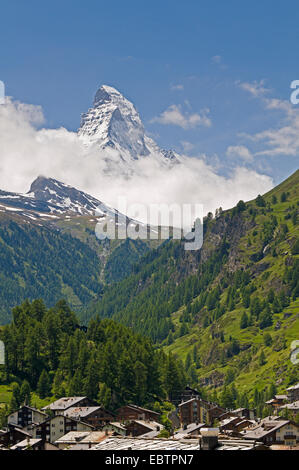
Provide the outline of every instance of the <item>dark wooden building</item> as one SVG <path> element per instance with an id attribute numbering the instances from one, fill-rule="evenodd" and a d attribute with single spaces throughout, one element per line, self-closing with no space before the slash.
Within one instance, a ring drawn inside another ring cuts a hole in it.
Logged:
<path id="1" fill-rule="evenodd" d="M 30 425 L 35 424 L 39 424 L 47 419 L 48 415 L 46 413 L 34 408 L 27 405 L 23 405 L 16 411 L 12 413 L 8 416 L 8 424 L 16 426 L 20 428 L 24 428 Z"/>
<path id="2" fill-rule="evenodd" d="M 0 444 L 6 447 L 10 447 L 24 440 L 25 439 L 31 438 L 31 434 L 27 432 L 24 430 L 12 425 L 9 425 L 7 431 L 0 433 Z"/>
<path id="3" fill-rule="evenodd" d="M 142 420 L 157 421 L 159 418 L 160 414 L 152 410 L 150 410 L 140 407 L 136 405 L 125 405 L 117 410 L 117 421 L 121 421 Z"/>
<path id="4" fill-rule="evenodd" d="M 64 416 L 79 420 L 83 422 L 87 423 L 93 426 L 97 429 L 112 421 L 115 419 L 115 415 L 101 406 L 97 406 L 93 407 L 73 407 L 69 408 L 64 412 Z"/>

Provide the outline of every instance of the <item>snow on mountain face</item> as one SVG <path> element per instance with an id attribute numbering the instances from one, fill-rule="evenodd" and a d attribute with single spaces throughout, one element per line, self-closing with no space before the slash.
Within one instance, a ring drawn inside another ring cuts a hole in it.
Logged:
<path id="1" fill-rule="evenodd" d="M 83 215 L 94 214 L 94 213 L 98 206 L 102 204 L 101 202 L 85 193 L 63 183 L 51 178 L 39 176 L 31 185 L 29 192 L 27 196 L 46 203 L 53 208 L 52 212 L 71 212 Z"/>
<path id="2" fill-rule="evenodd" d="M 75 215 L 96 215 L 101 216 L 108 215 L 112 216 L 116 211 L 93 197 L 85 193 L 54 179 L 40 176 L 31 184 L 29 192 L 25 194 L 8 192 L 0 190 L 0 206 L 7 211 L 29 211 L 41 214 L 45 216 L 51 216 L 48 214 L 56 214 L 62 216 L 66 214 Z"/>
<path id="3" fill-rule="evenodd" d="M 134 161 L 151 156 L 163 166 L 179 162 L 179 156 L 170 150 L 168 151 L 162 150 L 152 139 L 145 135 L 144 127 L 139 115 L 133 104 L 129 101 L 119 92 L 115 89 L 109 86 L 104 85 L 100 87 L 95 96 L 93 106 L 88 112 L 82 115 L 80 128 L 78 131 L 78 135 L 86 147 L 94 146 L 102 150 L 99 153 L 106 163 L 108 172 L 115 170 L 119 172 L 131 173 L 134 169 Z"/>
<path id="4" fill-rule="evenodd" d="M 106 232 L 105 227 L 109 222 L 112 227 L 114 223 L 117 231 L 118 230 L 130 227 L 132 234 L 134 230 L 139 231 L 138 227 L 148 230 L 156 232 L 156 230 L 136 220 L 130 218 L 111 207 L 83 192 L 54 179 L 40 176 L 31 184 L 29 192 L 25 194 L 0 191 L 0 212 L 12 213 L 16 213 L 28 222 L 27 219 L 49 221 L 48 218 L 55 219 L 63 219 L 68 220 L 74 217 L 81 216 L 92 216 L 93 218 L 88 220 L 98 223 L 96 233 L 99 239 L 103 239 L 102 232 Z"/>

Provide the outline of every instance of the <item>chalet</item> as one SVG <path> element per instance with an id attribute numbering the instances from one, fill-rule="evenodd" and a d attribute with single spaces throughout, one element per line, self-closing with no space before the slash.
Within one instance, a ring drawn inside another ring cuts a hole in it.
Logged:
<path id="1" fill-rule="evenodd" d="M 76 419 L 70 418 L 63 415 L 56 415 L 49 418 L 41 424 L 37 425 L 33 425 L 29 431 L 32 435 L 32 437 L 37 439 L 40 438 L 44 441 L 53 443 L 61 437 L 67 433 L 71 431 L 87 431 L 91 432 L 95 428 L 89 424 L 83 422 Z"/>
<path id="2" fill-rule="evenodd" d="M 65 449 L 77 443 L 82 441 L 85 437 L 87 437 L 92 433 L 89 431 L 71 431 L 66 434 L 62 436 L 58 439 L 55 441 L 55 445 L 61 450 Z"/>
<path id="3" fill-rule="evenodd" d="M 103 431 L 106 431 L 112 433 L 113 435 L 117 435 L 126 436 L 127 434 L 127 429 L 125 425 L 125 424 L 118 422 L 110 422 L 103 427 Z"/>
<path id="4" fill-rule="evenodd" d="M 50 404 L 42 408 L 43 412 L 44 411 L 50 410 L 53 414 L 58 415 L 62 414 L 68 409 L 72 407 L 77 407 L 82 406 L 80 407 L 98 406 L 98 404 L 92 400 L 91 400 L 87 397 L 62 397 Z"/>
<path id="5" fill-rule="evenodd" d="M 198 422 L 205 423 L 210 425 L 222 415 L 226 410 L 216 405 L 211 403 L 198 397 L 196 397 L 179 404 L 179 413 L 181 426 L 187 425 Z"/>
<path id="6" fill-rule="evenodd" d="M 91 406 L 89 407 L 70 407 L 64 412 L 64 416 L 73 418 L 92 425 L 96 428 L 98 428 L 112 421 L 116 417 L 111 412 L 105 409 L 101 406 Z"/>
<path id="7" fill-rule="evenodd" d="M 154 411 L 146 409 L 136 405 L 127 405 L 122 407 L 117 410 L 117 421 L 145 420 L 154 421 L 155 421 L 159 418 L 160 414 Z"/>
<path id="8" fill-rule="evenodd" d="M 297 384 L 286 389 L 288 401 L 290 402 L 294 402 L 299 400 L 299 383 L 297 383 Z"/>
<path id="9" fill-rule="evenodd" d="M 72 431 L 61 437 L 56 441 L 55 440 L 55 444 L 60 450 L 67 449 L 72 449 L 73 446 L 77 450 L 88 450 L 93 446 L 99 443 L 110 435 L 112 435 L 107 432 L 99 431 Z"/>
<path id="10" fill-rule="evenodd" d="M 276 413 L 279 408 L 287 402 L 287 395 L 275 395 L 272 399 L 265 402 L 265 404 L 271 407 L 273 412 Z"/>
<path id="11" fill-rule="evenodd" d="M 0 444 L 6 447 L 9 447 L 14 445 L 24 440 L 32 437 L 30 433 L 22 429 L 12 425 L 9 425 L 7 430 L 4 432 L 0 433 Z"/>
<path id="12" fill-rule="evenodd" d="M 243 419 L 239 422 L 235 424 L 235 431 L 240 433 L 241 432 L 245 429 L 249 429 L 255 426 L 256 425 L 256 421 L 245 418 L 246 419 Z"/>
<path id="13" fill-rule="evenodd" d="M 292 403 L 286 404 L 280 407 L 279 411 L 287 410 L 293 417 L 294 419 L 299 413 L 299 400 L 297 401 Z"/>
<path id="14" fill-rule="evenodd" d="M 249 420 L 254 420 L 256 415 L 256 410 L 254 409 L 243 408 L 239 408 L 232 411 L 233 415 L 240 416 L 238 417 L 243 417 Z"/>
<path id="15" fill-rule="evenodd" d="M 8 415 L 8 424 L 16 426 L 20 428 L 26 428 L 33 424 L 39 424 L 46 420 L 49 416 L 45 413 L 35 408 L 25 405 L 23 405 L 16 411 Z"/>
<path id="16" fill-rule="evenodd" d="M 179 405 L 179 413 L 181 426 L 184 427 L 184 425 L 188 425 L 195 422 L 206 422 L 206 419 L 201 419 L 202 413 L 201 405 L 201 401 L 199 398 L 195 397 L 188 400 L 180 404 Z"/>
<path id="17" fill-rule="evenodd" d="M 173 403 L 178 405 L 179 403 L 187 401 L 193 398 L 200 398 L 200 393 L 196 389 L 189 387 L 191 386 L 186 386 L 184 390 L 178 395 L 177 400 L 171 400 Z M 174 402 L 177 401 L 177 403 Z"/>
<path id="18" fill-rule="evenodd" d="M 223 420 L 219 422 L 219 428 L 221 432 L 234 431 L 236 430 L 236 425 L 243 420 L 240 417 L 236 416 L 232 417 L 230 417 Z"/>
<path id="19" fill-rule="evenodd" d="M 144 437 L 148 437 L 153 438 L 158 436 L 161 431 L 161 430 L 165 428 L 160 424 L 156 422 L 152 421 L 132 420 L 130 423 L 126 424 L 127 435 L 129 436 L 136 437 L 143 435 Z"/>
<path id="20" fill-rule="evenodd" d="M 262 442 L 267 445 L 277 444 L 281 444 L 291 446 L 295 446 L 299 441 L 299 425 L 289 420 L 278 419 L 277 417 L 273 417 L 269 416 L 261 421 L 261 423 L 255 427 L 244 432 L 244 439 L 254 439 Z"/>
<path id="21" fill-rule="evenodd" d="M 208 409 L 208 421 L 209 425 L 214 425 L 215 421 L 219 421 L 220 417 L 226 410 L 223 408 L 217 405 L 210 404 L 209 408 Z"/>
<path id="22" fill-rule="evenodd" d="M 16 444 L 9 449 L 11 450 L 15 450 L 19 451 L 30 450 L 28 451 L 37 450 L 59 450 L 58 447 L 50 443 L 46 442 L 45 443 L 42 439 L 38 439 L 28 438 Z"/>
<path id="23" fill-rule="evenodd" d="M 227 418 L 220 422 L 219 427 L 220 431 L 228 435 L 230 430 L 231 431 L 237 435 L 242 431 L 249 428 L 254 426 L 256 423 L 255 421 L 246 419 L 247 418 L 236 416 L 232 417 Z"/>
<path id="24" fill-rule="evenodd" d="M 205 427 L 207 426 L 203 423 L 192 423 L 188 425 L 185 424 L 182 428 L 181 428 L 176 431 L 173 436 L 174 439 L 183 439 L 187 437 L 189 438 L 192 437 L 198 437 L 200 434 L 200 429 Z"/>

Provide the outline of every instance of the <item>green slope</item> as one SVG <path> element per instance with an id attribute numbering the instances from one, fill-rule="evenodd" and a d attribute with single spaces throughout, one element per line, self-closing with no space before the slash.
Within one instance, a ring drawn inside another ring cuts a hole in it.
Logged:
<path id="1" fill-rule="evenodd" d="M 100 261 L 94 250 L 77 239 L 50 229 L 44 226 L 21 224 L 11 220 L 4 220 L 0 226 L 0 261 L 1 265 L 0 280 L 0 323 L 7 323 L 11 317 L 11 308 L 26 299 L 43 298 L 48 306 L 52 305 L 61 298 L 66 298 L 72 306 L 77 308 L 91 301 L 95 296 L 100 294 L 102 287 L 100 280 Z"/>
<path id="2" fill-rule="evenodd" d="M 298 369 L 289 361 L 291 340 L 299 339 L 298 301 L 299 289 L 298 208 L 299 170 L 294 175 L 267 194 L 245 204 L 241 202 L 233 209 L 219 213 L 216 219 L 208 218 L 205 222 L 204 244 L 200 252 L 186 252 L 180 242 L 166 242 L 157 250 L 148 254 L 136 268 L 133 274 L 118 284 L 105 290 L 102 300 L 91 305 L 88 315 L 110 316 L 144 334 L 150 335 L 157 345 L 175 352 L 185 360 L 191 383 L 205 385 L 207 390 L 218 389 L 233 381 L 241 390 L 251 393 L 255 384 L 262 388 L 273 381 L 281 389 L 298 379 Z M 241 329 L 241 319 L 245 311 L 249 325 Z"/>
<path id="3" fill-rule="evenodd" d="M 108 241 L 100 242 L 95 235 L 95 227 L 96 219 L 84 216 L 50 218 L 46 221 L 39 219 L 24 217 L 17 212 L 4 212 L 0 211 L 0 325 L 9 322 L 11 318 L 11 309 L 26 299 L 43 298 L 48 306 L 53 306 L 60 298 L 65 298 L 80 316 L 81 309 L 102 293 L 102 285 L 120 280 L 130 274 L 136 262 L 154 246 L 137 240 Z"/>

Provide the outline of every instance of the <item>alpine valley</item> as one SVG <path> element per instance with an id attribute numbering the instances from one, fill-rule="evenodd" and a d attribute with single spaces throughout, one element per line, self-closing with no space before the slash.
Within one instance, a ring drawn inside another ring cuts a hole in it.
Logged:
<path id="1" fill-rule="evenodd" d="M 124 345 L 130 337 L 130 349 L 123 348 L 121 361 L 127 360 L 127 353 L 135 357 L 135 344 L 142 344 L 141 335 L 150 339 L 143 339 L 147 349 L 146 372 L 142 368 L 145 364 L 137 363 L 145 374 L 155 374 L 165 366 L 167 357 L 177 357 L 179 367 L 168 361 L 169 368 L 162 377 L 171 377 L 174 368 L 186 371 L 181 383 L 201 388 L 203 393 L 226 406 L 237 401 L 235 385 L 244 396 L 243 406 L 253 397 L 255 387 L 262 391 L 271 383 L 279 391 L 298 380 L 298 367 L 290 362 L 291 343 L 299 338 L 299 228 L 298 221 L 299 199 L 299 170 L 273 190 L 248 202 L 241 201 L 229 210 L 218 209 L 214 215 L 210 213 L 204 218 L 204 243 L 200 251 L 184 251 L 184 241 L 165 240 L 147 241 L 139 240 L 99 240 L 95 235 L 95 227 L 99 220 L 107 221 L 116 216 L 119 225 L 137 223 L 86 193 L 47 176 L 38 176 L 26 194 L 0 191 L 0 320 L 2 325 L 11 322 L 13 308 L 23 303 L 13 314 L 21 321 L 12 324 L 21 335 L 23 316 L 34 315 L 29 302 L 42 298 L 47 309 L 58 303 L 59 308 L 48 313 L 63 316 L 68 309 L 58 302 L 64 298 L 84 326 L 90 321 L 88 343 L 94 342 L 97 333 L 108 341 L 111 349 L 115 340 L 114 331 L 118 331 Z M 114 88 L 102 85 L 97 92 L 92 107 L 83 116 L 78 134 L 85 148 L 99 149 L 98 157 L 104 160 L 106 173 L 121 173 L 129 179 L 140 159 L 153 158 L 163 167 L 184 164 L 184 158 L 172 151 L 162 150 L 146 133 L 135 107 Z M 109 389 L 119 381 L 110 376 Z M 42 362 L 48 356 L 42 352 L 38 360 Z M 151 367 L 151 357 L 155 357 L 155 372 Z M 22 378 L 26 377 L 26 367 L 22 364 Z M 17 365 L 13 367 L 14 378 L 18 377 Z M 141 404 L 148 403 L 147 390 Z M 38 328 L 42 320 L 34 318 Z M 139 388 L 134 399 L 138 400 Z M 52 367 L 50 375 L 56 373 Z"/>

